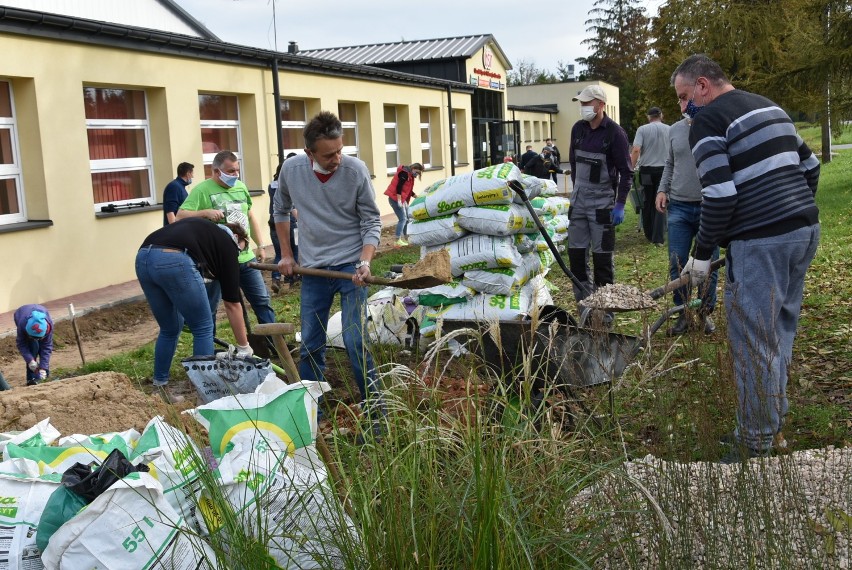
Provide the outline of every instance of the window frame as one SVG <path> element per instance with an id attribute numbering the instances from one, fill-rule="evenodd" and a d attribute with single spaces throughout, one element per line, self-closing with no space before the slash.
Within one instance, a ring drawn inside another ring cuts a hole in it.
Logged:
<path id="1" fill-rule="evenodd" d="M 147 175 L 149 190 L 148 196 L 141 196 L 127 199 L 102 202 L 95 202 L 94 187 L 92 183 L 92 192 L 93 208 L 96 213 L 102 212 L 101 207 L 111 204 L 119 205 L 143 201 L 147 201 L 151 204 L 157 204 L 157 192 L 154 184 L 152 151 L 150 125 L 150 116 L 147 91 L 143 89 L 133 89 L 122 87 L 97 87 L 84 85 L 82 90 L 90 89 L 103 90 L 137 91 L 143 93 L 145 119 L 93 119 L 85 118 L 87 137 L 90 130 L 142 130 L 145 141 L 145 157 L 135 157 L 116 159 L 89 159 L 90 178 L 96 174 L 106 174 L 116 172 L 132 172 L 145 171 Z"/>
<path id="2" fill-rule="evenodd" d="M 355 102 L 345 101 L 340 101 L 338 104 L 338 117 L 340 118 L 342 127 L 343 135 L 347 129 L 351 129 L 354 133 L 355 145 L 344 145 L 342 149 L 342 154 L 358 158 L 360 153 L 359 151 L 358 122 L 358 114 L 357 105 Z M 340 108 L 341 105 L 351 105 L 355 114 L 355 121 L 344 121 L 342 118 L 343 114 Z"/>
<path id="3" fill-rule="evenodd" d="M 421 121 L 419 125 L 421 157 L 421 162 L 426 169 L 431 168 L 433 162 L 432 159 L 433 155 L 432 142 L 432 124 L 431 120 L 432 116 L 432 109 L 427 107 L 420 107 Z M 427 141 L 423 143 L 423 131 L 425 128 L 427 132 Z M 423 114 L 425 111 L 427 122 L 422 122 Z"/>
<path id="4" fill-rule="evenodd" d="M 237 119 L 200 119 L 200 130 L 206 129 L 234 129 L 236 132 L 237 149 L 219 149 L 222 150 L 230 150 L 237 156 L 238 160 L 242 159 L 241 115 L 238 96 L 234 94 L 227 94 L 199 92 L 199 112 L 201 103 L 200 97 L 206 95 L 233 98 L 236 104 Z M 212 166 L 213 160 L 218 152 L 210 153 L 205 153 L 203 147 L 203 138 L 202 140 L 202 167 L 204 171 L 205 179 L 212 177 Z"/>
<path id="5" fill-rule="evenodd" d="M 384 130 L 383 131 L 383 138 L 385 141 L 385 150 L 386 164 L 389 153 L 394 153 L 396 158 L 392 167 L 388 162 L 386 172 L 389 175 L 394 175 L 400 163 L 399 153 L 399 125 L 398 108 L 394 105 L 385 105 L 383 109 L 383 119 L 386 119 L 386 110 L 392 109 L 394 113 L 394 122 L 383 121 Z M 394 143 L 388 143 L 387 140 L 388 129 L 393 129 L 394 135 Z"/>
<path id="6" fill-rule="evenodd" d="M 0 130 L 8 130 L 10 138 L 10 149 L 12 153 L 12 164 L 0 164 L 0 180 L 13 180 L 16 187 L 16 196 L 18 204 L 18 213 L 0 214 L 0 225 L 5 225 L 24 222 L 28 220 L 21 163 L 20 144 L 18 137 L 17 115 L 15 107 L 14 92 L 11 81 L 6 78 L 0 78 L 0 82 L 6 83 L 9 96 L 11 117 L 0 117 Z"/>
<path id="7" fill-rule="evenodd" d="M 292 129 L 297 130 L 296 140 L 303 140 L 303 133 L 307 124 L 308 104 L 307 99 L 302 99 L 287 97 L 281 97 L 280 100 L 283 104 L 284 101 L 292 101 L 298 101 L 302 102 L 304 111 L 304 119 L 299 121 L 289 120 L 281 120 L 279 116 L 279 127 L 282 131 L 285 129 Z M 292 152 L 299 154 L 304 154 L 304 144 L 300 147 L 296 148 L 284 148 L 283 151 L 284 156 Z"/>

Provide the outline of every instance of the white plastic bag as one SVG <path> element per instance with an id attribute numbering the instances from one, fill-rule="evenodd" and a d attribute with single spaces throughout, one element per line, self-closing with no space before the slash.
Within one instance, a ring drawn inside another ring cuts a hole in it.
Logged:
<path id="1" fill-rule="evenodd" d="M 412 244 L 419 245 L 434 245 L 446 243 L 454 240 L 467 234 L 469 232 L 459 225 L 457 215 L 453 214 L 418 221 L 418 220 L 411 221 L 407 226 L 408 241 Z"/>
<path id="2" fill-rule="evenodd" d="M 462 208 L 458 213 L 458 225 L 465 229 L 475 233 L 497 236 L 503 236 L 521 233 L 533 233 L 538 229 L 526 207 L 516 204 L 498 205 L 468 207 Z"/>
<path id="3" fill-rule="evenodd" d="M 521 259 L 512 237 L 508 236 L 494 236 L 471 234 L 444 245 L 424 248 L 427 253 L 444 249 L 449 252 L 452 276 L 460 276 L 466 271 L 474 269 L 481 269 L 505 267 L 512 267 L 518 265 Z"/>
<path id="4" fill-rule="evenodd" d="M 7 570 L 39 570 L 44 567 L 41 561 L 41 552 L 36 545 L 35 532 L 49 497 L 60 485 L 61 475 L 56 474 L 37 478 L 32 478 L 21 475 L 0 473 L 0 497 L 2 501 L 0 510 L 0 568 Z"/>
<path id="5" fill-rule="evenodd" d="M 514 164 L 503 163 L 448 178 L 432 185 L 424 191 L 423 195 L 410 202 L 409 211 L 413 220 L 424 220 L 454 213 L 466 206 L 493 204 L 508 204 L 513 200 L 514 192 L 507 186 L 510 181 L 521 182 L 521 172 Z"/>

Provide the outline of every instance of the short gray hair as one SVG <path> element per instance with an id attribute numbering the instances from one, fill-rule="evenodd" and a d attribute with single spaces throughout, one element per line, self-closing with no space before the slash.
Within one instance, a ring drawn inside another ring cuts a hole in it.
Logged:
<path id="1" fill-rule="evenodd" d="M 671 76 L 671 85 L 674 86 L 675 79 L 680 76 L 687 82 L 693 82 L 700 77 L 704 77 L 710 80 L 715 86 L 720 86 L 731 83 L 728 78 L 718 63 L 704 54 L 694 54 L 685 59 L 676 69 Z"/>
<path id="2" fill-rule="evenodd" d="M 240 159 L 231 151 L 227 150 L 223 150 L 216 154 L 212 162 L 211 167 L 214 169 L 221 169 L 222 165 L 227 161 L 237 162 Z"/>

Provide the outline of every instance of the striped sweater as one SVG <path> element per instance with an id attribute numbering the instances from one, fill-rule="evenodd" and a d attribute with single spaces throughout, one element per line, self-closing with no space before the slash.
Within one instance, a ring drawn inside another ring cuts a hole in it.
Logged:
<path id="1" fill-rule="evenodd" d="M 760 238 L 780 235 L 818 222 L 818 211 L 814 198 L 817 189 L 820 167 L 818 159 L 798 135 L 792 122 L 782 109 L 765 97 L 739 90 L 732 90 L 719 96 L 696 115 L 690 133 L 690 143 L 701 181 L 703 198 L 700 225 L 694 256 L 698 259 L 709 259 L 716 245 L 726 247 L 730 241 Z"/>

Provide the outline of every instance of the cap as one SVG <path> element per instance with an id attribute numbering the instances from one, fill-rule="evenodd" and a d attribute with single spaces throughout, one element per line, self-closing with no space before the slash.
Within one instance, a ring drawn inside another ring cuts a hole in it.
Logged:
<path id="1" fill-rule="evenodd" d="M 649 108 L 647 112 L 647 116 L 654 117 L 661 116 L 662 112 L 660 108 L 656 106 L 652 106 L 654 107 Z"/>
<path id="2" fill-rule="evenodd" d="M 574 101 L 579 101 L 583 103 L 589 102 L 596 99 L 605 102 L 607 101 L 606 93 L 604 91 L 599 85 L 589 85 L 582 90 L 579 94 L 572 99 Z"/>
<path id="3" fill-rule="evenodd" d="M 25 330 L 30 337 L 39 338 L 43 338 L 49 332 L 51 327 L 47 321 L 45 313 L 37 310 L 33 311 L 26 324 Z"/>

